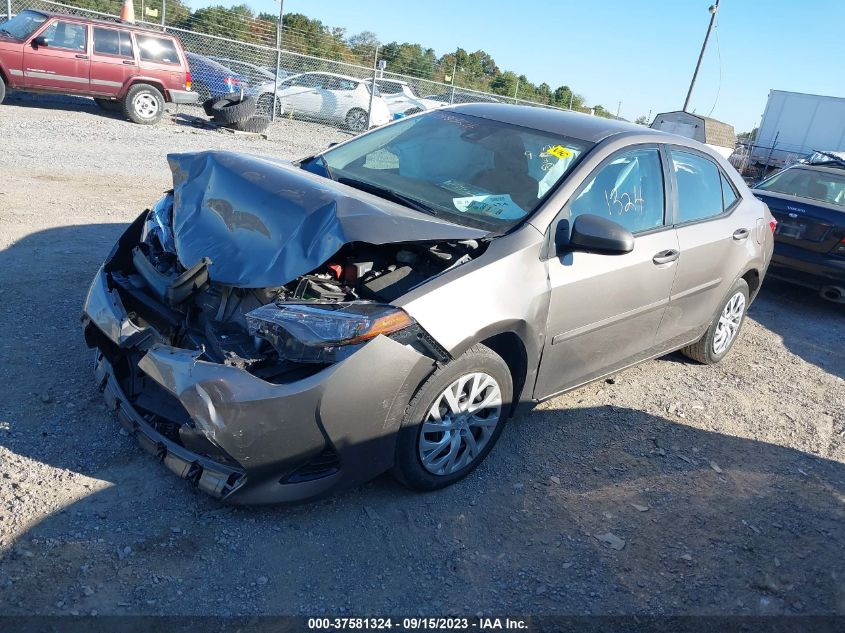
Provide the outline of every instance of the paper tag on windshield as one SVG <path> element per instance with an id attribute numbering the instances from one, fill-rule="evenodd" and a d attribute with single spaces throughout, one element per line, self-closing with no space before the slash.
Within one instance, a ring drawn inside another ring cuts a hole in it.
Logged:
<path id="1" fill-rule="evenodd" d="M 493 195 L 483 195 L 458 198 L 453 198 L 453 204 L 457 210 L 464 212 L 493 217 L 505 220 L 519 219 L 525 216 L 525 211 L 512 200 L 509 194 L 497 194 Z"/>
<path id="2" fill-rule="evenodd" d="M 545 152 L 559 159 L 568 158 L 574 154 L 569 150 L 561 145 L 557 145 L 549 148 L 545 150 Z"/>

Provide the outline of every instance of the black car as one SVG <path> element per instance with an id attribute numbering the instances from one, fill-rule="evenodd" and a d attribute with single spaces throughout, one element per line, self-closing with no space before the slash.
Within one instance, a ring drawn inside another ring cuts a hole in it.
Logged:
<path id="1" fill-rule="evenodd" d="M 755 195 L 767 204 L 778 223 L 775 235 L 775 249 L 768 275 L 816 290 L 826 299 L 845 304 L 845 162 L 831 156 L 830 160 L 791 166 L 760 182 L 753 191 Z"/>

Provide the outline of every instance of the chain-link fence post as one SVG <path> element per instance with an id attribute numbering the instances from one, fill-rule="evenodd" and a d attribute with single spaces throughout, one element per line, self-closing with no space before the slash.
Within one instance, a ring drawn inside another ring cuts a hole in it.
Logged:
<path id="1" fill-rule="evenodd" d="M 374 54 L 373 71 L 372 82 L 370 86 L 370 95 L 368 111 L 367 126 L 367 130 L 369 130 L 371 126 L 372 110 L 376 88 L 376 83 L 378 72 L 378 59 L 379 45 L 376 45 Z"/>
<path id="2" fill-rule="evenodd" d="M 11 10 L 12 12 L 11 4 L 11 0 L 6 0 L 6 18 L 7 20 L 11 19 Z"/>
<path id="3" fill-rule="evenodd" d="M 279 0 L 280 6 L 279 17 L 276 32 L 276 57 L 273 102 L 271 108 L 271 121 L 275 122 L 277 109 L 278 97 L 278 92 L 280 76 L 281 52 L 282 39 L 283 19 L 284 0 Z"/>
<path id="4" fill-rule="evenodd" d="M 166 31 L 166 26 L 165 22 L 166 16 L 166 0 L 162 0 L 161 22 L 162 29 Z"/>

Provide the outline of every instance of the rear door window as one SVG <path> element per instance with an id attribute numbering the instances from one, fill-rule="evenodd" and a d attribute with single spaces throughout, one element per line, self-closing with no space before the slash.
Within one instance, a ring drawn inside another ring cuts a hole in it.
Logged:
<path id="1" fill-rule="evenodd" d="M 136 39 L 139 50 L 140 59 L 144 61 L 171 64 L 179 64 L 180 62 L 174 40 L 136 34 Z"/>
<path id="2" fill-rule="evenodd" d="M 113 29 L 94 27 L 93 31 L 94 53 L 98 54 L 118 56 L 130 59 L 134 57 L 130 34 L 126 31 L 120 31 Z"/>
<path id="3" fill-rule="evenodd" d="M 723 196 L 723 176 L 718 166 L 711 160 L 701 155 L 671 148 L 670 152 L 677 185 L 677 224 L 702 220 L 720 215 L 724 212 L 726 208 Z M 729 187 L 728 195 L 736 195 Z"/>
<path id="4" fill-rule="evenodd" d="M 63 49 L 83 52 L 87 50 L 87 26 L 82 24 L 75 23 L 58 20 L 47 27 L 41 35 L 47 39 L 49 48 Z"/>

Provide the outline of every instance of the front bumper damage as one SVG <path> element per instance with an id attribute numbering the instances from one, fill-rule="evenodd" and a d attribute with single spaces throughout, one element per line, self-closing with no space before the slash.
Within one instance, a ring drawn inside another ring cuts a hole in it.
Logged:
<path id="1" fill-rule="evenodd" d="M 116 411 L 120 421 L 148 452 L 156 456 L 167 468 L 213 496 L 235 504 L 298 502 L 371 479 L 392 467 L 397 432 L 406 406 L 415 390 L 433 368 L 434 360 L 385 336 L 376 337 L 347 358 L 308 377 L 284 384 L 269 383 L 239 368 L 200 360 L 201 351 L 170 347 L 152 326 L 138 327 L 124 308 L 119 289 L 110 284 L 107 271 L 101 268 L 93 282 L 82 313 L 87 343 L 98 349 L 97 380 L 110 407 Z M 161 420 L 173 424 L 170 432 L 161 432 Z"/>

